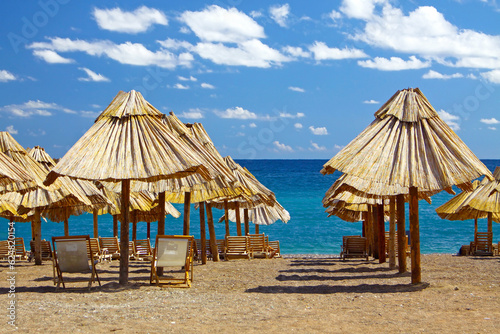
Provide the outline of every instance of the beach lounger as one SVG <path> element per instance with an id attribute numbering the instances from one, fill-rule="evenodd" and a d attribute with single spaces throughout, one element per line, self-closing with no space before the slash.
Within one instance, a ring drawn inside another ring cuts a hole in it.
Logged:
<path id="1" fill-rule="evenodd" d="M 269 249 L 271 253 L 271 257 L 277 258 L 281 258 L 280 249 L 280 244 L 278 240 L 274 240 L 276 241 L 268 241 L 268 243 Z M 274 256 L 273 254 L 274 252 Z"/>
<path id="2" fill-rule="evenodd" d="M 389 232 L 386 232 L 385 235 L 385 243 L 386 255 L 388 258 L 389 254 Z M 405 249 L 406 255 L 408 256 L 410 255 L 410 251 L 408 243 L 408 239 L 406 235 L 405 238 L 405 245 L 406 245 Z M 397 257 L 398 255 L 398 246 L 397 233 L 395 236 L 394 244 L 395 248 L 395 253 Z"/>
<path id="3" fill-rule="evenodd" d="M 492 233 L 490 232 L 477 232 L 476 237 L 476 241 L 474 244 L 474 248 L 473 255 L 478 256 L 492 256 L 493 254 L 492 239 Z"/>
<path id="4" fill-rule="evenodd" d="M 90 243 L 92 246 L 92 250 L 94 253 L 92 257 L 99 262 L 106 260 L 111 261 L 111 256 L 108 252 L 107 249 L 103 251 L 100 246 L 99 239 L 97 238 L 90 238 Z M 90 257 L 90 247 L 88 247 L 87 250 Z"/>
<path id="5" fill-rule="evenodd" d="M 42 261 L 52 261 L 53 257 L 52 248 L 50 241 L 46 240 L 41 240 L 41 253 Z M 30 261 L 35 258 L 34 257 L 34 248 L 35 250 L 34 240 L 30 240 L 30 247 L 31 251 L 28 258 L 28 261 Z"/>
<path id="6" fill-rule="evenodd" d="M 345 238 L 345 245 L 342 252 L 341 257 L 344 262 L 348 258 L 365 258 L 368 262 L 368 255 L 367 238 L 363 237 L 355 236 L 350 236 Z"/>
<path id="7" fill-rule="evenodd" d="M 16 254 L 16 258 L 20 260 L 26 260 L 28 259 L 28 255 L 25 248 L 24 239 L 21 237 L 16 237 L 15 240 L 15 246 Z"/>
<path id="8" fill-rule="evenodd" d="M 225 259 L 228 260 L 236 258 L 241 258 L 252 259 L 252 251 L 250 247 L 249 236 L 226 236 L 226 242 Z"/>
<path id="9" fill-rule="evenodd" d="M 247 235 L 247 236 L 249 240 L 249 244 L 251 251 L 252 254 L 254 258 L 270 258 L 270 255 L 269 248 L 266 242 L 266 238 L 264 233 L 260 234 L 251 234 Z"/>
<path id="10" fill-rule="evenodd" d="M 147 239 L 134 240 L 134 255 L 135 259 L 143 261 L 151 261 L 153 256 L 149 238 Z"/>
<path id="11" fill-rule="evenodd" d="M 120 259 L 120 247 L 119 242 L 117 237 L 99 237 L 99 241 L 101 249 L 103 251 L 107 250 L 108 254 L 110 254 L 112 259 Z"/>
<path id="12" fill-rule="evenodd" d="M 341 247 L 340 258 L 343 259 L 343 255 L 345 251 L 347 242 L 347 238 L 352 237 L 361 237 L 361 235 L 351 235 L 347 236 L 343 236 L 342 239 L 342 243 Z"/>
<path id="13" fill-rule="evenodd" d="M 153 257 L 151 263 L 150 283 L 155 282 L 157 286 L 169 286 L 190 287 L 193 279 L 193 260 L 195 240 L 193 236 L 157 235 L 153 252 Z M 163 275 L 159 276 L 158 268 L 163 268 Z"/>
<path id="14" fill-rule="evenodd" d="M 1 241 L 0 242 L 0 259 L 8 259 L 9 255 L 9 241 L 7 240 L 3 240 Z"/>
<path id="15" fill-rule="evenodd" d="M 90 239 L 88 235 L 82 236 L 74 236 L 52 237 L 52 241 L 54 252 L 54 256 L 53 263 L 55 268 L 56 290 L 62 284 L 63 288 L 65 288 L 65 276 L 67 280 L 69 274 L 78 274 L 79 276 L 71 278 L 71 282 L 78 282 L 83 281 L 88 282 L 88 288 L 90 289 L 96 278 L 100 286 L 101 285 L 95 266 L 95 262 L 92 255 L 90 255 L 95 253 L 90 242 Z M 88 274 L 91 278 L 82 278 L 80 274 Z M 88 248 L 90 250 L 90 254 L 87 250 Z"/>
<path id="16" fill-rule="evenodd" d="M 226 259 L 225 258 L 226 244 L 226 240 L 224 239 L 216 239 L 217 247 L 219 255 L 219 259 L 222 260 Z"/>
<path id="17" fill-rule="evenodd" d="M 202 256 L 203 252 L 201 243 L 201 239 L 195 239 L 196 246 L 194 254 L 195 255 L 195 259 L 197 262 L 201 262 L 202 260 Z M 210 250 L 210 242 L 207 238 L 205 248 L 205 252 L 208 260 L 212 258 L 212 254 Z"/>

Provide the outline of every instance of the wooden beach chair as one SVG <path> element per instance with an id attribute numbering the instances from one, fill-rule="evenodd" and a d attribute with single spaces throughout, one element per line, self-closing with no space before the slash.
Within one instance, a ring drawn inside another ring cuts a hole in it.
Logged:
<path id="1" fill-rule="evenodd" d="M 365 258 L 367 262 L 369 258 L 368 256 L 367 237 L 358 237 L 360 236 L 354 237 L 353 236 L 345 238 L 345 246 L 343 250 L 342 259 L 344 261 L 348 258 Z"/>
<path id="2" fill-rule="evenodd" d="M 119 242 L 117 237 L 99 237 L 99 241 L 101 249 L 103 251 L 107 250 L 108 254 L 111 255 L 112 260 L 113 259 L 120 259 L 120 247 Z"/>
<path id="3" fill-rule="evenodd" d="M 157 286 L 169 286 L 190 287 L 193 279 L 193 267 L 194 263 L 193 259 L 195 242 L 193 236 L 158 235 L 157 234 L 151 264 L 150 284 L 155 282 Z M 163 268 L 163 275 L 159 276 L 158 268 Z M 169 269 L 168 272 L 164 269 Z"/>
<path id="4" fill-rule="evenodd" d="M 90 243 L 92 246 L 92 250 L 95 254 L 92 254 L 93 259 L 98 261 L 99 262 L 106 260 L 111 261 L 111 255 L 109 254 L 107 249 L 103 251 L 100 246 L 99 239 L 97 238 L 90 238 Z M 91 252 L 90 247 L 87 248 L 87 250 L 90 257 Z"/>
<path id="5" fill-rule="evenodd" d="M 225 259 L 228 260 L 236 258 L 243 258 L 252 259 L 252 251 L 250 247 L 249 238 L 248 236 L 226 236 L 226 244 Z"/>
<path id="6" fill-rule="evenodd" d="M 271 254 L 271 258 L 281 258 L 280 249 L 280 244 L 278 240 L 274 240 L 276 241 L 268 241 L 269 251 L 270 249 Z M 274 252 L 274 256 L 273 254 Z"/>
<path id="7" fill-rule="evenodd" d="M 225 259 L 226 245 L 226 240 L 224 239 L 216 239 L 217 249 L 218 249 L 219 257 L 220 260 L 224 260 Z"/>
<path id="8" fill-rule="evenodd" d="M 196 248 L 195 249 L 195 259 L 197 262 L 201 262 L 202 260 L 203 251 L 201 241 L 201 239 L 195 239 Z M 212 254 L 210 248 L 210 241 L 208 238 L 206 241 L 205 250 L 204 250 L 208 260 L 212 258 Z"/>
<path id="9" fill-rule="evenodd" d="M 476 236 L 476 240 L 474 244 L 474 248 L 473 255 L 478 256 L 492 256 L 493 254 L 492 239 L 492 233 L 490 232 L 477 232 Z"/>
<path id="10" fill-rule="evenodd" d="M 92 254 L 95 254 L 88 235 L 83 235 L 81 236 L 52 237 L 52 241 L 54 252 L 53 264 L 55 269 L 56 289 L 62 284 L 63 288 L 65 288 L 65 278 L 70 274 L 77 274 L 80 275 L 71 279 L 72 282 L 78 282 L 82 281 L 87 282 L 89 290 L 96 278 L 100 286 L 101 285 L 95 266 L 95 262 Z M 88 274 L 91 278 L 82 278 L 81 274 Z M 87 251 L 88 248 L 90 252 Z"/>
<path id="11" fill-rule="evenodd" d="M 52 247 L 50 241 L 43 239 L 45 240 L 41 240 L 41 253 L 42 261 L 52 261 L 53 257 Z M 31 251 L 28 258 L 28 261 L 31 261 L 34 257 L 34 248 L 35 250 L 34 240 L 30 240 L 30 247 Z"/>
<path id="12" fill-rule="evenodd" d="M 342 239 L 342 243 L 341 247 L 340 258 L 343 259 L 343 257 L 347 244 L 347 238 L 354 237 L 362 237 L 359 235 L 350 235 L 348 236 L 343 236 Z"/>
<path id="13" fill-rule="evenodd" d="M 16 258 L 18 258 L 20 260 L 26 260 L 28 259 L 28 255 L 25 248 L 24 239 L 21 237 L 16 237 L 15 240 Z"/>
<path id="14" fill-rule="evenodd" d="M 386 255 L 388 258 L 389 254 L 389 232 L 386 232 L 385 235 L 385 243 Z M 411 255 L 410 254 L 410 252 L 408 242 L 408 238 L 405 234 L 405 251 L 407 256 Z M 396 256 L 399 256 L 398 249 L 398 242 L 397 235 L 396 233 L 394 242 L 395 248 L 395 252 Z"/>
<path id="15" fill-rule="evenodd" d="M 135 259 L 143 261 L 151 261 L 153 256 L 149 237 L 148 239 L 143 239 L 135 240 L 134 243 L 134 253 Z"/>
<path id="16" fill-rule="evenodd" d="M 9 255 L 9 241 L 7 240 L 1 240 L 0 243 L 0 259 L 8 259 Z"/>
<path id="17" fill-rule="evenodd" d="M 270 258 L 270 255 L 269 248 L 266 242 L 266 237 L 264 233 L 260 234 L 248 234 L 247 236 L 249 240 L 249 244 L 251 251 L 252 256 L 255 258 L 266 258 L 266 259 Z"/>

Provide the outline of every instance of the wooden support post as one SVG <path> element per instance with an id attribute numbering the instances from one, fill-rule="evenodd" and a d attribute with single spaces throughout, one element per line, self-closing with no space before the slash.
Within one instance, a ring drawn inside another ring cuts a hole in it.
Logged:
<path id="1" fill-rule="evenodd" d="M 239 204 L 237 201 L 235 204 L 236 226 L 237 230 L 237 235 L 240 236 L 242 235 L 241 222 L 239 206 Z"/>
<path id="2" fill-rule="evenodd" d="M 396 202 L 397 208 L 396 207 L 397 215 L 397 228 L 398 250 L 398 259 L 399 273 L 403 273 L 407 271 L 406 251 L 407 245 L 406 235 L 405 212 L 405 200 L 403 194 L 399 194 L 396 198 Z"/>
<path id="3" fill-rule="evenodd" d="M 415 187 L 410 187 L 409 191 L 410 193 L 409 211 L 410 229 L 411 255 L 411 280 L 412 284 L 417 284 L 421 282 L 420 250 L 419 224 L 418 205 L 418 189 Z"/>
<path id="4" fill-rule="evenodd" d="M 372 226 L 373 236 L 372 234 L 373 240 L 373 256 L 376 260 L 380 258 L 379 253 L 380 250 L 379 243 L 378 220 L 378 206 L 373 204 L 372 209 Z"/>
<path id="5" fill-rule="evenodd" d="M 40 210 L 39 208 L 35 208 L 35 213 L 33 223 L 34 240 L 35 252 L 34 258 L 35 262 L 35 265 L 40 265 L 42 264 L 41 243 L 41 223 Z"/>
<path id="6" fill-rule="evenodd" d="M 121 191 L 122 199 L 121 211 L 122 217 L 120 239 L 120 260 L 119 283 L 121 285 L 126 285 L 128 282 L 129 256 L 129 214 L 130 192 L 130 180 L 122 180 L 122 193 Z"/>
<path id="7" fill-rule="evenodd" d="M 229 218 L 228 201 L 226 200 L 224 200 L 224 204 L 225 218 L 225 224 L 226 236 L 228 236 L 230 235 L 229 222 Z"/>
<path id="8" fill-rule="evenodd" d="M 116 237 L 118 236 L 118 216 L 116 215 L 111 216 L 113 217 L 113 236 Z"/>
<path id="9" fill-rule="evenodd" d="M 244 211 L 244 223 L 245 235 L 248 235 L 250 233 L 249 228 L 249 213 L 247 208 L 245 208 Z"/>
<path id="10" fill-rule="evenodd" d="M 165 192 L 161 192 L 158 196 L 159 207 L 158 226 L 157 234 L 160 235 L 165 235 L 165 205 L 166 197 Z M 158 275 L 161 276 L 163 275 L 163 267 L 159 267 L 158 270 Z"/>
<path id="11" fill-rule="evenodd" d="M 254 223 L 255 227 L 255 234 L 260 234 L 259 229 L 259 225 Z"/>
<path id="12" fill-rule="evenodd" d="M 65 218 L 64 221 L 64 234 L 65 236 L 69 236 L 69 225 L 68 218 Z"/>
<path id="13" fill-rule="evenodd" d="M 372 207 L 371 205 L 367 205 L 366 222 L 365 227 L 365 231 L 368 242 L 368 252 L 370 256 L 373 256 L 374 252 L 373 253 L 373 248 L 372 225 L 372 217 L 373 219 Z"/>
<path id="14" fill-rule="evenodd" d="M 205 217 L 205 204 L 206 203 L 203 202 L 199 203 L 200 223 L 200 229 L 201 249 L 201 256 L 202 264 L 206 264 L 207 262 L 207 257 L 206 248 L 207 250 L 206 243 L 206 238 Z"/>
<path id="15" fill-rule="evenodd" d="M 191 193 L 189 192 L 185 192 L 184 201 L 184 220 L 183 235 L 189 235 L 190 231 L 190 217 L 191 197 Z"/>
<path id="16" fill-rule="evenodd" d="M 134 212 L 132 214 L 132 241 L 136 241 L 137 239 L 137 214 L 138 213 Z"/>
<path id="17" fill-rule="evenodd" d="M 488 212 L 487 217 L 487 232 L 489 233 L 493 233 L 492 224 L 492 212 Z"/>
<path id="18" fill-rule="evenodd" d="M 362 237 L 366 237 L 367 233 L 366 235 L 366 230 L 367 212 L 362 212 L 362 220 L 363 218 L 362 225 Z"/>
<path id="19" fill-rule="evenodd" d="M 477 239 L 478 227 L 478 220 L 476 216 L 475 220 L 474 231 L 474 245 L 478 244 L 477 243 Z M 471 252 L 473 251 L 471 250 L 470 250 Z"/>
<path id="20" fill-rule="evenodd" d="M 98 238 L 98 211 L 97 209 L 93 209 L 93 232 L 94 238 Z"/>
<path id="21" fill-rule="evenodd" d="M 384 211 L 384 204 L 379 204 L 377 205 L 378 209 L 377 223 L 378 231 L 379 253 L 379 263 L 385 263 L 386 261 L 386 257 L 385 236 L 385 232 Z"/>
<path id="22" fill-rule="evenodd" d="M 151 239 L 151 223 L 149 222 L 147 222 L 147 239 Z"/>
<path id="23" fill-rule="evenodd" d="M 218 248 L 216 240 L 216 236 L 215 231 L 213 218 L 211 205 L 208 202 L 206 205 L 207 220 L 209 232 L 210 240 L 210 247 L 213 261 L 215 262 L 219 261 L 219 257 Z"/>
<path id="24" fill-rule="evenodd" d="M 396 266 L 396 252 L 395 248 L 396 226 L 396 198 L 391 196 L 389 203 L 390 216 L 389 229 L 389 240 L 388 244 L 389 250 L 388 249 L 389 257 L 389 268 L 394 269 Z"/>
<path id="25" fill-rule="evenodd" d="M 31 232 L 32 240 L 35 240 L 35 233 L 36 235 L 34 220 L 32 220 L 31 225 Z"/>

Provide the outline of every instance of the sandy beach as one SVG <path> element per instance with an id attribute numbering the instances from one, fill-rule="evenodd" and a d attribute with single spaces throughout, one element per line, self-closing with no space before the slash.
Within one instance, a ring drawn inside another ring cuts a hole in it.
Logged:
<path id="1" fill-rule="evenodd" d="M 422 284 L 410 285 L 410 273 L 401 274 L 374 260 L 368 262 L 357 260 L 343 262 L 333 256 L 305 256 L 296 255 L 278 259 L 236 260 L 195 264 L 193 286 L 189 288 L 160 288 L 149 284 L 149 266 L 146 262 L 131 261 L 129 283 L 125 288 L 118 285 L 118 261 L 97 265 L 102 286 L 95 285 L 89 293 L 84 282 L 68 283 L 69 288 L 56 291 L 52 281 L 52 266 L 49 261 L 38 267 L 25 261 L 16 263 L 15 272 L 16 328 L 20 333 L 50 332 L 71 333 L 256 333 L 264 331 L 272 333 L 367 333 L 494 333 L 500 331 L 500 257 L 462 257 L 451 255 L 422 255 Z M 6 279 L 9 269 L 5 261 L 0 264 L 3 311 L 1 331 L 16 331 L 8 322 L 8 285 Z"/>

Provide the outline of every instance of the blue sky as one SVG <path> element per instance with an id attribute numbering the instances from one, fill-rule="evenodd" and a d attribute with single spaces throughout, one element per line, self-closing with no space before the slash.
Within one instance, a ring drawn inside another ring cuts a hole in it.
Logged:
<path id="1" fill-rule="evenodd" d="M 150 103 L 164 113 L 173 111 L 185 122 L 202 122 L 222 155 L 230 155 L 238 159 L 259 159 L 330 158 L 372 122 L 374 112 L 398 90 L 410 87 L 419 87 L 442 117 L 480 158 L 500 158 L 498 146 L 500 125 L 500 3 L 485 0 L 403 1 L 374 0 L 314 1 L 255 1 L 233 0 L 209 2 L 200 1 L 105 1 L 42 0 L 38 1 L 1 1 L 0 78 L 0 131 L 8 131 L 25 147 L 42 146 L 55 158 L 61 157 L 84 134 L 119 91 L 139 90 Z"/>

